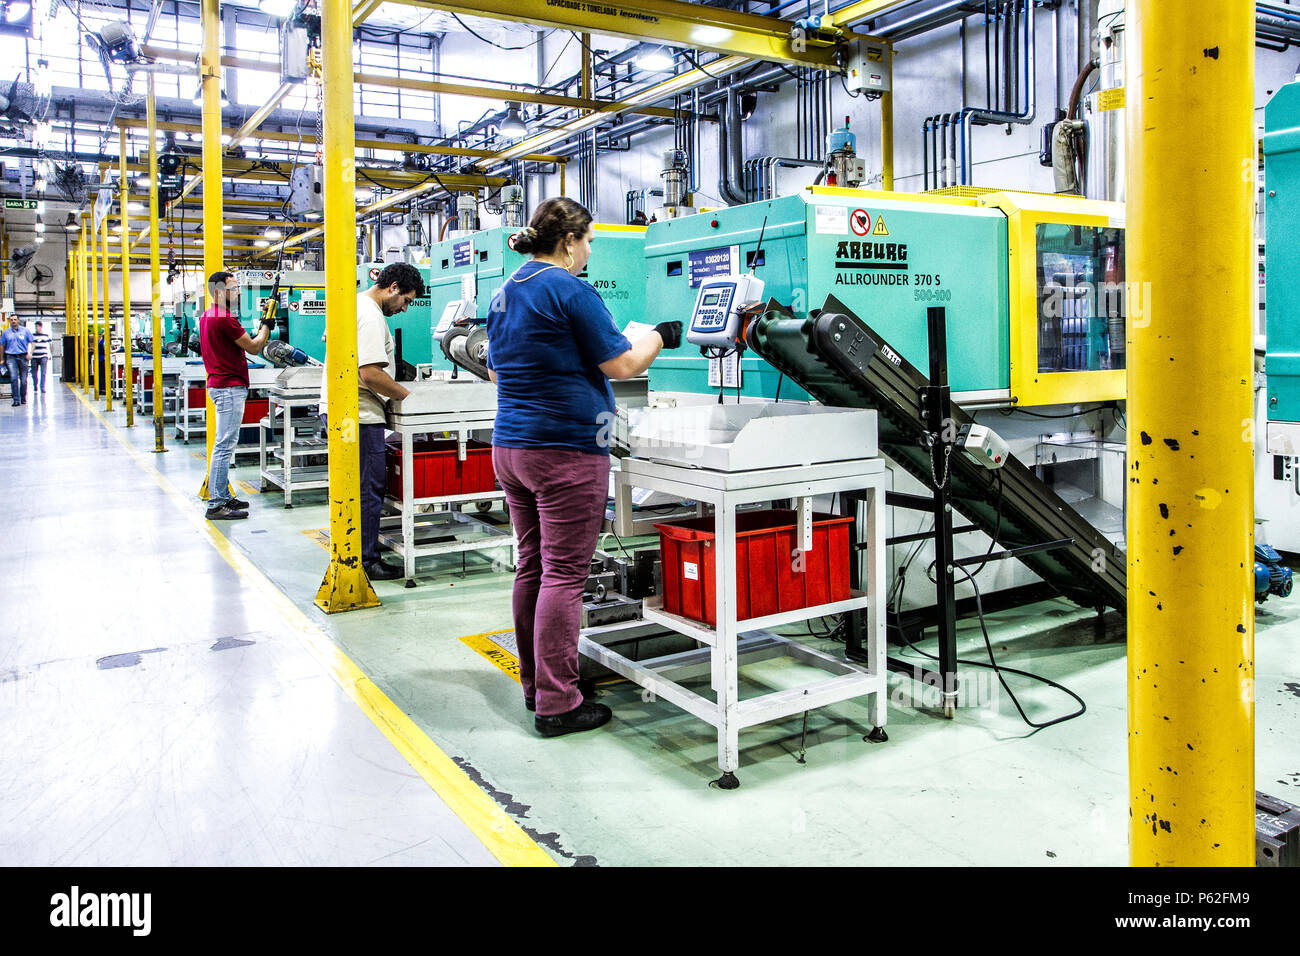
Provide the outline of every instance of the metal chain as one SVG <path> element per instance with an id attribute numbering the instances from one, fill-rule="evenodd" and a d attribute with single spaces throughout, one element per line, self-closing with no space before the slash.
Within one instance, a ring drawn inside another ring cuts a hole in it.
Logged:
<path id="1" fill-rule="evenodd" d="M 315 156 L 316 165 L 322 166 L 324 141 L 323 130 L 323 86 L 322 67 L 319 48 L 313 48 L 309 57 L 310 72 L 316 89 L 316 130 L 317 146 Z"/>
<path id="2" fill-rule="evenodd" d="M 924 442 L 928 455 L 933 486 L 936 491 L 943 489 L 947 484 L 950 474 L 950 458 L 953 446 L 949 444 L 944 446 L 944 461 L 943 478 L 941 482 L 934 468 L 933 448 L 935 444 L 935 437 L 928 433 L 924 437 Z"/>

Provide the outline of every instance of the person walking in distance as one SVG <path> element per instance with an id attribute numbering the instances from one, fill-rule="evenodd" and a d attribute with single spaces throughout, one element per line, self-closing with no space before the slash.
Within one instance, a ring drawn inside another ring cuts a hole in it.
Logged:
<path id="1" fill-rule="evenodd" d="M 215 439 L 211 455 L 207 485 L 210 498 L 205 516 L 210 520 L 246 519 L 248 503 L 231 496 L 228 485 L 228 469 L 235 447 L 248 393 L 249 379 L 246 355 L 257 355 L 269 339 L 273 321 L 265 318 L 256 336 L 250 338 L 238 318 L 239 300 L 238 278 L 229 272 L 217 271 L 208 278 L 208 307 L 199 318 L 201 355 L 205 367 L 207 388 L 216 412 Z"/>
<path id="2" fill-rule="evenodd" d="M 395 341 L 386 318 L 406 312 L 411 302 L 425 293 L 423 278 L 415 267 L 406 263 L 392 263 L 383 268 L 372 287 L 357 295 L 358 430 L 360 463 L 361 558 L 365 572 L 370 580 L 395 580 L 404 574 L 402 567 L 387 564 L 380 559 L 378 538 L 386 481 L 385 437 L 388 402 L 405 398 L 410 392 L 395 379 L 396 365 Z M 326 403 L 322 395 L 321 417 L 328 427 Z"/>
<path id="3" fill-rule="evenodd" d="M 6 363 L 10 377 L 12 403 L 15 407 L 26 403 L 27 389 L 28 363 L 31 341 L 31 333 L 24 327 L 20 325 L 17 313 L 8 316 L 8 326 L 0 334 Z"/>
<path id="4" fill-rule="evenodd" d="M 33 392 L 46 393 L 46 370 L 49 363 L 51 336 L 43 330 L 43 322 L 38 319 L 35 323 L 35 330 L 31 336 L 30 356 L 29 360 L 30 364 L 31 387 Z"/>

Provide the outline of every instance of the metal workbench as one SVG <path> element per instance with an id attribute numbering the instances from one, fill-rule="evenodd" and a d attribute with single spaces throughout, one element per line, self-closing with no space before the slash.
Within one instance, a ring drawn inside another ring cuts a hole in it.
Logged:
<path id="1" fill-rule="evenodd" d="M 739 405 L 655 410 L 641 420 L 631 436 L 632 455 L 622 461 L 617 490 L 626 499 L 634 487 L 660 491 L 712 506 L 715 519 L 715 561 L 716 627 L 665 611 L 658 597 L 645 601 L 643 619 L 706 645 L 705 649 L 636 662 L 602 643 L 602 628 L 587 629 L 579 639 L 579 652 L 717 728 L 720 788 L 738 787 L 739 730 L 857 697 L 866 697 L 872 740 L 884 740 L 886 715 L 884 498 L 887 476 L 884 461 L 877 456 L 875 412 L 799 405 Z M 740 505 L 782 499 L 798 501 L 798 540 L 801 551 L 812 547 L 812 496 L 860 492 L 866 510 L 856 538 L 867 545 L 860 553 L 861 582 L 847 600 L 745 620 L 737 620 L 736 510 Z M 767 629 L 820 617 L 854 611 L 865 611 L 868 660 L 860 664 L 833 656 Z M 740 700 L 740 669 L 744 664 L 785 656 L 827 673 L 826 678 Z M 713 696 L 690 689 L 682 683 L 709 674 Z"/>
<path id="2" fill-rule="evenodd" d="M 517 562 L 517 542 L 509 525 L 504 528 L 462 511 L 466 504 L 504 500 L 504 491 L 416 498 L 414 492 L 414 467 L 402 468 L 402 498 L 387 496 L 386 500 L 400 513 L 381 519 L 379 543 L 402 554 L 407 588 L 415 586 L 415 565 L 418 558 L 474 551 L 501 552 L 512 569 Z M 414 440 L 417 435 L 446 433 L 457 440 L 459 460 L 465 460 L 470 433 L 493 429 L 497 405 L 495 385 L 475 379 L 437 379 L 403 384 L 411 391 L 410 397 L 390 404 L 389 426 L 401 436 L 403 463 L 414 462 Z"/>
<path id="3" fill-rule="evenodd" d="M 328 455 L 328 440 L 314 435 L 319 421 L 316 410 L 319 405 L 323 366 L 308 366 L 279 370 L 274 385 L 267 393 L 268 405 L 267 415 L 259 421 L 259 471 L 262 492 L 278 487 L 283 490 L 284 508 L 291 508 L 293 492 L 328 488 L 328 465 L 303 463 L 304 458 Z"/>

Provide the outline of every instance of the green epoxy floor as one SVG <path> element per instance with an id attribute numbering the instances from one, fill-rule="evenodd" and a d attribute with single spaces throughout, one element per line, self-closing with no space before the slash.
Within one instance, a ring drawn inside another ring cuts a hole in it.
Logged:
<path id="1" fill-rule="evenodd" d="M 802 725 L 799 719 L 764 725 L 741 733 L 740 790 L 725 793 L 707 786 L 717 774 L 713 729 L 624 682 L 601 688 L 616 717 L 606 730 L 552 740 L 535 736 L 517 683 L 459 639 L 510 628 L 510 578 L 475 556 L 464 574 L 459 557 L 421 565 L 419 588 L 405 589 L 400 581 L 375 584 L 384 607 L 326 617 L 311 605 L 328 558 L 310 532 L 328 524 L 324 492 L 303 492 L 289 511 L 275 492 L 253 497 L 250 520 L 222 525 L 222 531 L 378 685 L 431 739 L 514 816 L 562 865 L 876 864 L 1121 865 L 1128 863 L 1125 668 L 1122 623 L 1056 600 L 991 616 L 991 631 L 1001 662 L 1057 679 L 1084 697 L 1089 711 L 1077 720 L 1035 733 L 1023 724 L 989 672 L 966 669 L 965 678 L 978 686 L 977 701 L 945 721 L 915 682 L 892 674 L 887 744 L 865 743 L 866 709 L 852 702 L 813 712 L 808 719 L 805 763 L 798 762 Z M 1257 788 L 1300 804 L 1300 597 L 1290 601 L 1271 599 L 1257 614 Z M 89 469 L 132 473 L 143 488 L 154 483 L 116 442 L 95 438 L 96 459 L 58 470 L 50 495 L 93 496 L 100 480 Z M 184 561 L 164 562 L 169 585 L 198 605 L 208 599 L 215 563 L 187 551 Z M 197 490 L 203 476 L 202 446 L 173 443 L 171 453 L 149 458 L 178 487 Z M 52 386 L 50 426 L 90 433 L 104 429 L 63 386 Z M 1074 707 L 1064 694 L 1014 681 L 1020 700 L 1040 719 Z M 123 513 L 122 533 L 149 534 L 148 544 L 166 554 L 172 539 L 136 513 Z M 57 552 L 61 536 L 57 516 L 32 529 L 31 547 Z M 7 415 L 0 423 L 0 461 L 30 432 Z M 293 858 L 318 863 L 375 861 L 318 847 Z M 962 656 L 983 657 L 978 623 L 963 623 Z M 72 555 L 70 573 L 92 575 L 108 554 Z M 129 441 L 144 452 L 153 449 L 152 428 L 139 418 Z M 254 455 L 232 471 L 232 478 L 258 485 Z M 750 676 L 776 685 L 790 675 L 771 663 Z M 244 627 L 257 631 L 260 609 L 248 607 Z M 195 862 L 225 863 L 230 857 L 215 849 Z M 134 614 L 129 606 L 114 616 L 128 630 Z M 466 854 L 437 862 L 484 862 Z M 154 646 L 125 640 L 120 651 Z M 149 508 L 178 509 L 167 499 Z M 456 827 L 430 818 L 425 827 Z"/>

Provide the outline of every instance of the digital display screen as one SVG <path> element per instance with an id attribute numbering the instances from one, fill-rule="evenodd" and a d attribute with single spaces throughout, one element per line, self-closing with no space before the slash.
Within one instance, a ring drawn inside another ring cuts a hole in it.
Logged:
<path id="1" fill-rule="evenodd" d="M 722 297 L 721 293 L 715 292 L 704 296 L 701 301 L 702 306 L 716 306 Z"/>

